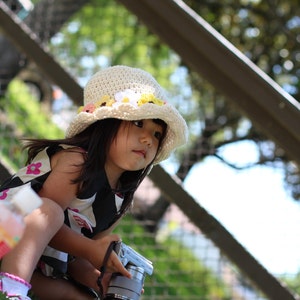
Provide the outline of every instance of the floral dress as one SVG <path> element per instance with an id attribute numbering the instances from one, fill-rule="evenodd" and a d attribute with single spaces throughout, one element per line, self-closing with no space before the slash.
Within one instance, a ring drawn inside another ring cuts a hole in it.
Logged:
<path id="1" fill-rule="evenodd" d="M 70 205 L 65 211 L 65 223 L 75 231 L 91 238 L 96 234 L 110 227 L 120 216 L 120 211 L 123 200 L 122 196 L 113 192 L 109 185 L 104 169 L 98 177 L 93 180 L 88 191 L 78 195 L 71 201 Z M 42 188 L 43 184 L 51 172 L 50 159 L 54 154 L 63 149 L 72 148 L 66 144 L 53 147 L 49 147 L 39 152 L 30 164 L 21 169 L 14 175 L 1 185 L 0 190 L 0 201 L 9 201 L 15 192 L 22 186 L 28 184 L 37 192 Z M 38 266 L 45 275 L 56 277 L 64 275 L 67 271 L 68 254 L 47 246 L 42 256 Z"/>

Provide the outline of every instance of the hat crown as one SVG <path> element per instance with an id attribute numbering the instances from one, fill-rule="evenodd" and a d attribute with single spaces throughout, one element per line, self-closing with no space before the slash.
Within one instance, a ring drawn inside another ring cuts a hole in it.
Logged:
<path id="1" fill-rule="evenodd" d="M 79 108 L 78 114 L 73 120 L 69 126 L 66 133 L 66 137 L 71 137 L 81 132 L 90 125 L 97 121 L 109 118 L 114 118 L 129 121 L 147 119 L 162 119 L 167 125 L 166 136 L 161 146 L 153 163 L 156 164 L 168 157 L 174 149 L 186 143 L 188 129 L 185 121 L 176 109 L 167 102 L 164 90 L 150 74 L 140 69 L 124 66 L 113 66 L 100 71 L 91 77 L 84 90 L 84 106 Z"/>
<path id="2" fill-rule="evenodd" d="M 101 71 L 95 74 L 89 81 L 86 86 L 84 90 L 84 105 L 97 102 L 101 97 L 105 96 L 109 96 L 113 99 L 118 92 L 128 90 L 142 94 L 153 94 L 157 98 L 162 100 L 166 99 L 165 93 L 161 86 L 157 82 L 150 74 L 140 69 L 135 69 L 130 67 L 124 66 L 114 66 L 107 69 Z"/>

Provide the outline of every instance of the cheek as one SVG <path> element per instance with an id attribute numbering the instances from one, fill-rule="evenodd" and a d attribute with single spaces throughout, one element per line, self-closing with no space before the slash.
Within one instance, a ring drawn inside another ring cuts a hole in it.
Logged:
<path id="1" fill-rule="evenodd" d="M 154 159 L 157 154 L 158 150 L 158 143 L 157 145 L 153 145 L 153 147 L 151 147 L 149 151 L 150 151 L 149 154 L 149 158 L 150 162 Z"/>

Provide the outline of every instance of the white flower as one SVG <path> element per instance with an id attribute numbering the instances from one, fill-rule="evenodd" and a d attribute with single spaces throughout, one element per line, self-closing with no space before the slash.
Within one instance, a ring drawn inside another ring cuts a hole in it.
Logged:
<path id="1" fill-rule="evenodd" d="M 128 103 L 134 106 L 137 106 L 137 103 L 140 98 L 141 98 L 141 94 L 133 91 L 129 89 L 126 89 L 126 90 L 119 92 L 115 94 L 115 100 L 119 103 Z"/>

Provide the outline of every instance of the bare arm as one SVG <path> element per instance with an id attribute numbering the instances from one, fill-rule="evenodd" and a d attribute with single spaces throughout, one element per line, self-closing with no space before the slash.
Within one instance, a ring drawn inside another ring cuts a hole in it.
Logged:
<path id="1" fill-rule="evenodd" d="M 95 268 L 89 261 L 81 256 L 77 256 L 73 261 L 69 263 L 68 268 L 68 274 L 72 276 L 72 278 L 81 283 L 94 289 L 94 290 L 98 290 L 97 280 L 100 275 L 99 268 Z M 112 232 L 119 222 L 119 219 L 116 223 L 106 230 L 97 234 L 94 239 L 98 240 L 110 236 Z M 103 279 L 102 286 L 106 289 L 108 282 L 110 278 L 110 274 Z M 112 273 L 113 271 L 108 267 L 108 272 Z M 127 276 L 124 273 L 122 274 Z"/>
<path id="2" fill-rule="evenodd" d="M 102 265 L 103 260 L 107 250 L 112 241 L 117 241 L 120 239 L 118 235 L 114 234 L 108 234 L 99 238 L 95 239 L 91 239 L 87 238 L 82 235 L 77 233 L 67 226 L 63 224 L 63 226 L 57 233 L 50 242 L 50 246 L 58 250 L 66 252 L 77 257 L 85 259 L 91 263 L 95 268 L 99 269 Z M 107 264 L 108 271 L 113 272 L 119 271 L 125 276 L 129 276 L 129 272 L 125 269 L 115 253 L 113 251 Z"/>
<path id="3" fill-rule="evenodd" d="M 40 197 L 46 197 L 56 202 L 64 210 L 69 207 L 70 203 L 76 196 L 78 188 L 77 184 L 71 182 L 80 174 L 83 158 L 82 153 L 62 151 L 55 155 L 51 161 L 52 170 L 39 193 Z M 102 262 L 108 247 L 111 242 L 119 239 L 118 235 L 108 235 L 100 239 L 93 240 L 85 237 L 65 225 L 63 225 L 59 231 L 55 235 L 51 241 L 50 245 L 57 249 L 88 260 L 95 268 L 99 268 L 102 264 Z M 129 274 L 123 266 L 115 254 L 114 252 L 110 257 L 107 265 L 108 269 L 114 272 L 117 271 L 121 272 L 124 276 L 129 276 Z"/>

